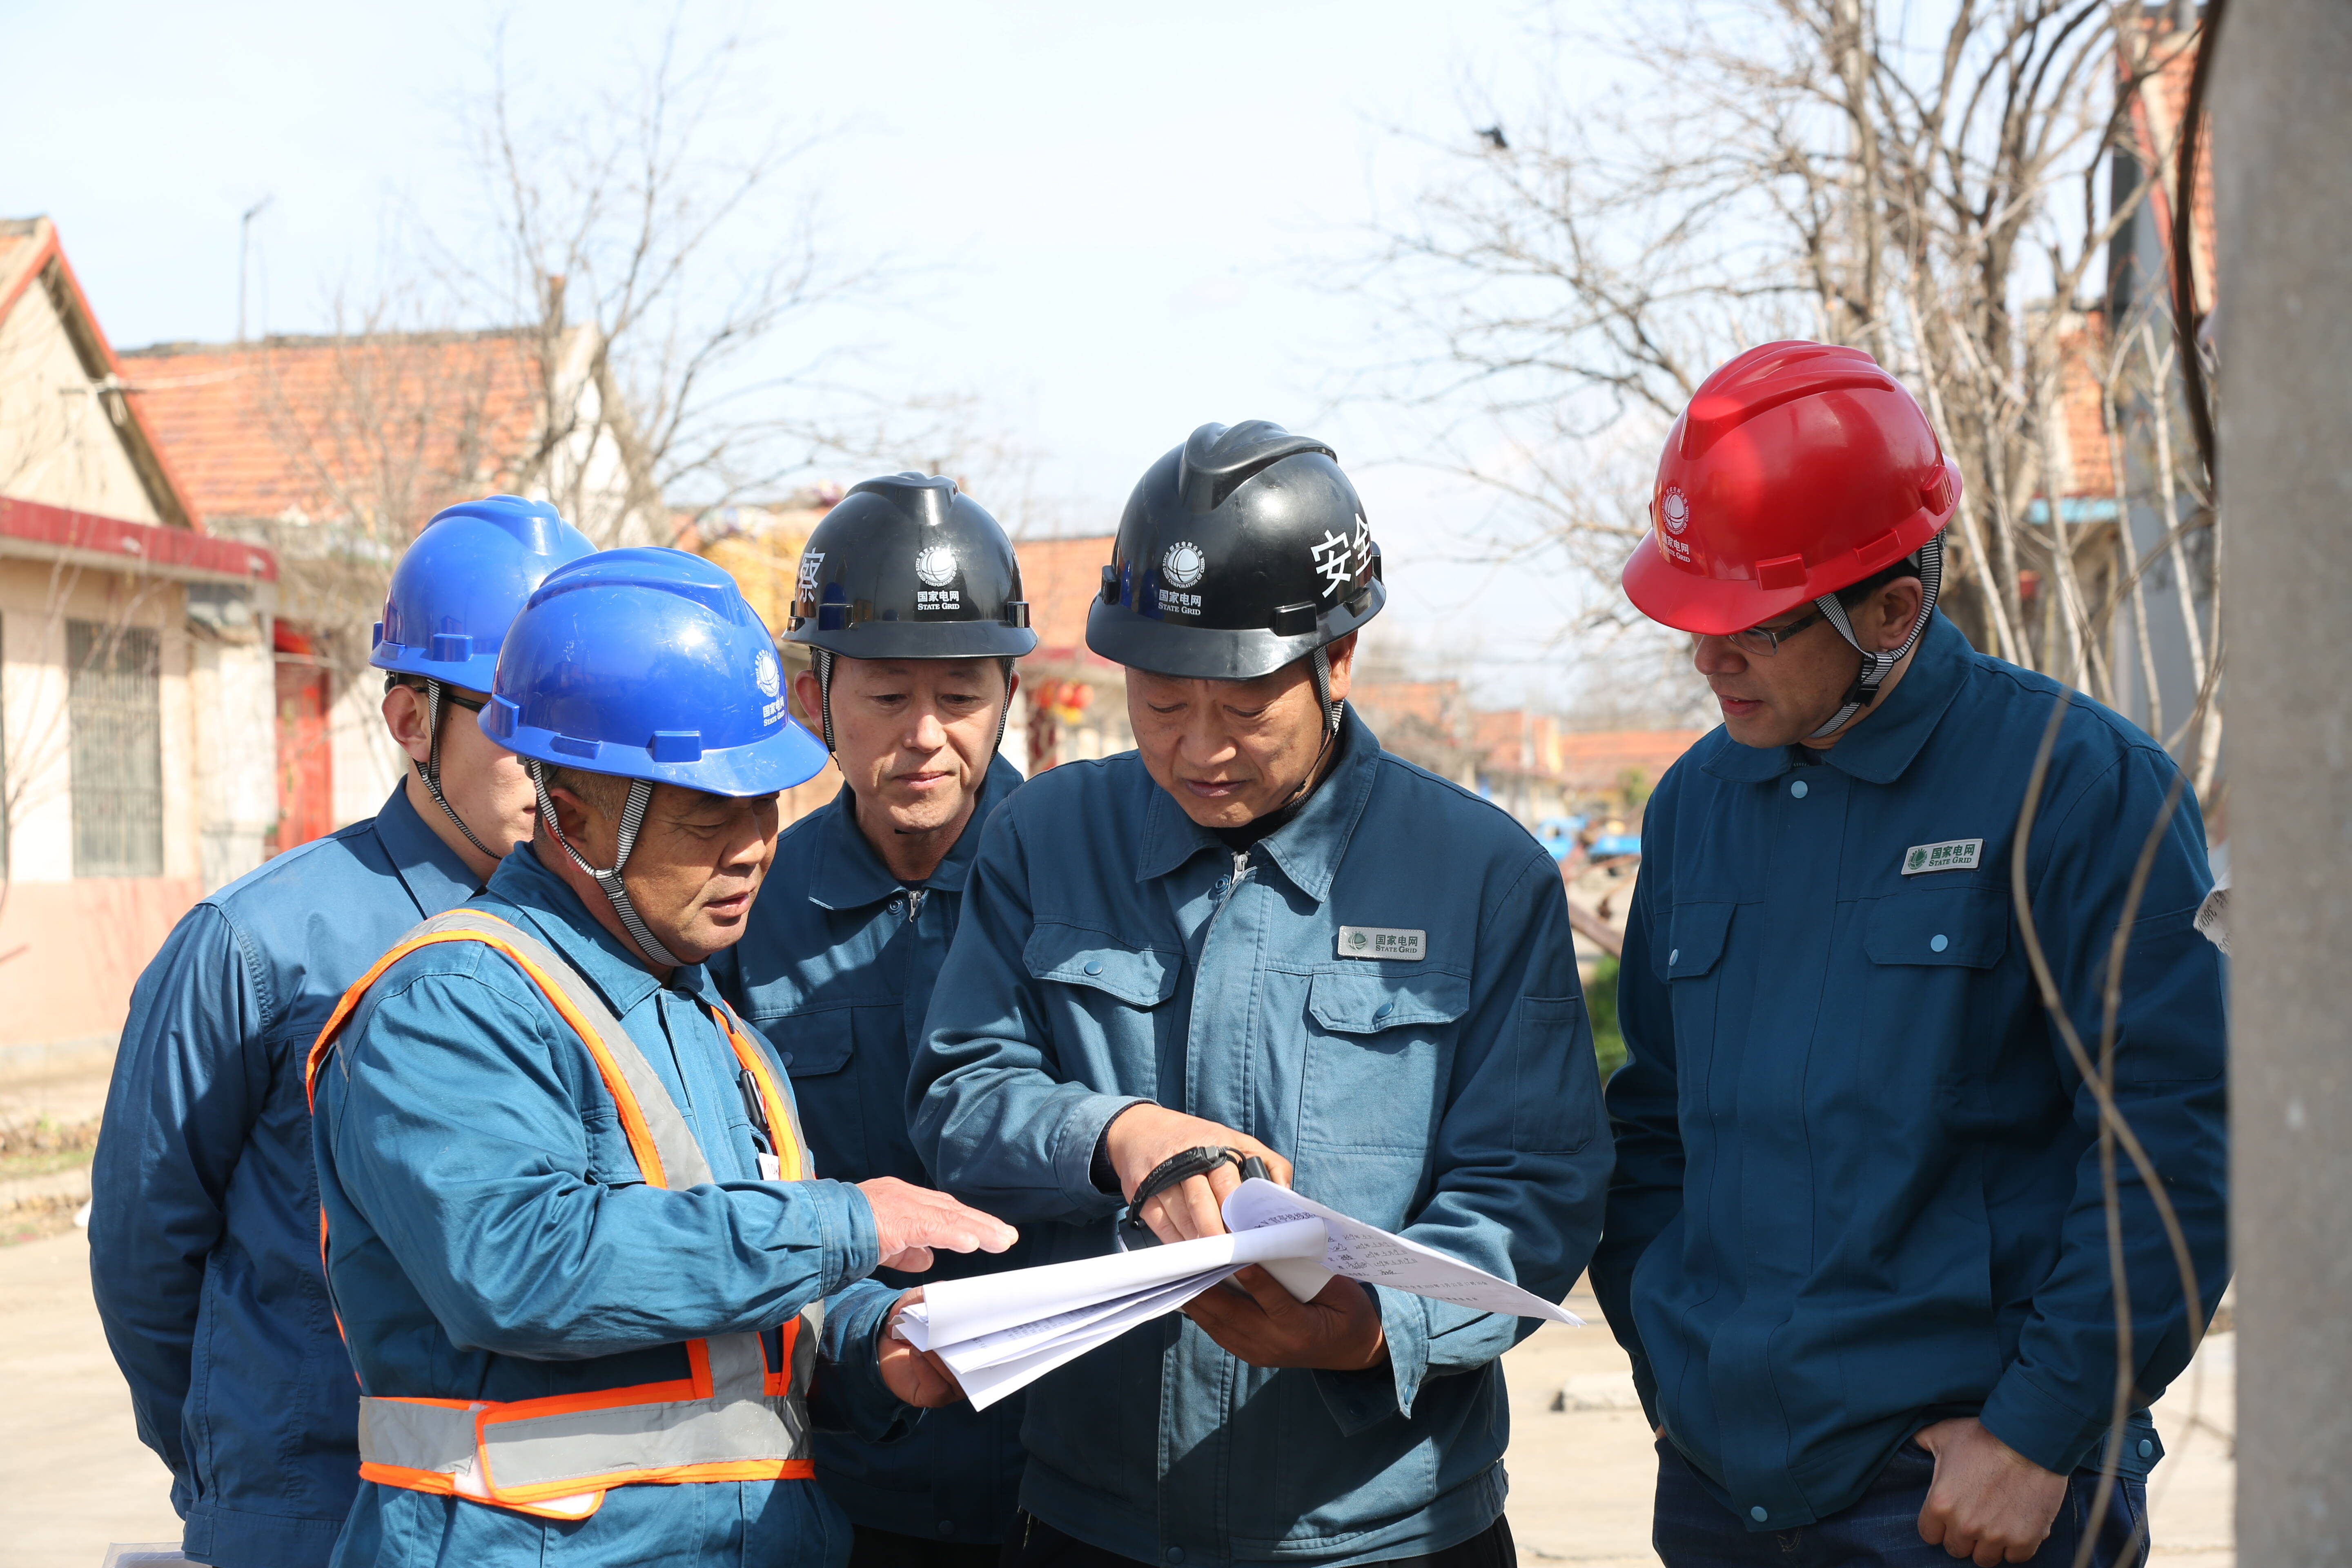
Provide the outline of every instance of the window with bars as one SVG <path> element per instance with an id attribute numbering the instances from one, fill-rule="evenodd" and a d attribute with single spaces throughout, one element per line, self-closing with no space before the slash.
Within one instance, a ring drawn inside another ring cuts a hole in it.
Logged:
<path id="1" fill-rule="evenodd" d="M 163 797 L 160 734 L 160 637 L 152 628 L 116 626 L 78 620 L 68 622 L 68 719 L 75 874 L 78 878 L 159 876 L 163 869 Z"/>

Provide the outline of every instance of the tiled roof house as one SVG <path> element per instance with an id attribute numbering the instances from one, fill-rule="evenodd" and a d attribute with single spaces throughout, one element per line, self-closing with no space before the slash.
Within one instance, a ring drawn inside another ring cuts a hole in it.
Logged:
<path id="1" fill-rule="evenodd" d="M 267 614 L 279 563 L 266 547 L 214 534 L 136 400 L 125 395 L 126 365 L 106 339 L 50 221 L 0 219 L 0 1050 L 23 1044 L 65 1054 L 110 1052 L 136 973 L 169 926 L 202 892 L 257 862 L 277 811 L 268 748 L 251 741 L 271 731 Z"/>

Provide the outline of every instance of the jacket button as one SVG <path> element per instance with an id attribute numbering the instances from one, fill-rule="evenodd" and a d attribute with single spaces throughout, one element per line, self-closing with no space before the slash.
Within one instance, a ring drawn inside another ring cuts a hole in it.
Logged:
<path id="1" fill-rule="evenodd" d="M 1184 1560 L 1184 1551 L 1180 1547 L 1171 1547 L 1166 1553 L 1166 1561 L 1171 1564 L 1181 1564 Z"/>
<path id="2" fill-rule="evenodd" d="M 1928 945 L 1931 951 L 1939 953 L 1945 952 L 1949 944 L 1948 935 L 1938 933 L 1931 938 Z"/>
<path id="3" fill-rule="evenodd" d="M 1394 1010 L 1393 1003 L 1381 1006 L 1374 1015 L 1375 1019 L 1384 1019 L 1391 1016 Z"/>
<path id="4" fill-rule="evenodd" d="M 952 1521 L 948 1520 L 941 1520 L 937 1521 L 936 1528 L 939 1534 L 943 1538 L 952 1534 L 954 1527 Z"/>
<path id="5" fill-rule="evenodd" d="M 1103 970 L 1103 964 L 1098 961 L 1088 961 L 1084 967 L 1085 973 L 1090 976 L 1099 976 Z"/>
<path id="6" fill-rule="evenodd" d="M 1670 951 L 1668 963 L 1671 966 L 1679 961 L 1679 948 Z"/>
<path id="7" fill-rule="evenodd" d="M 2144 1458 L 2153 1456 L 2155 1445 L 2152 1440 L 2144 1438 L 2137 1443 L 2137 1454 Z"/>
<path id="8" fill-rule="evenodd" d="M 1809 794 L 1809 785 L 1806 781 L 1801 779 L 1792 782 L 1790 786 L 1790 793 L 1793 797 L 1802 799 Z"/>
<path id="9" fill-rule="evenodd" d="M 1748 1511 L 1750 1518 L 1758 1522 L 1764 1522 L 1769 1516 L 1767 1509 L 1760 1505 L 1752 1507 Z M 1798 787 L 1801 791 L 1801 784 Z"/>

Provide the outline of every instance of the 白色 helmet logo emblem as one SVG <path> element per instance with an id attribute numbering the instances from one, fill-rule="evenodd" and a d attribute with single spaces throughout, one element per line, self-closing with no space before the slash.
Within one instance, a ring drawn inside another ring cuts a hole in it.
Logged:
<path id="1" fill-rule="evenodd" d="M 779 695 L 781 688 L 780 668 L 775 654 L 762 647 L 754 655 L 753 672 L 756 684 L 764 697 L 773 699 Z"/>
<path id="2" fill-rule="evenodd" d="M 824 552 L 804 552 L 800 559 L 796 589 L 796 600 L 813 605 L 818 596 L 822 563 L 825 557 Z"/>
<path id="3" fill-rule="evenodd" d="M 1690 510 L 1687 499 L 1678 487 L 1669 486 L 1664 491 L 1660 499 L 1660 512 L 1664 526 L 1669 532 L 1679 535 L 1688 527 Z"/>
<path id="4" fill-rule="evenodd" d="M 933 544 L 923 549 L 916 557 L 915 569 L 920 583 L 934 588 L 943 587 L 952 582 L 958 570 L 957 561 L 952 551 L 944 544 Z"/>
<path id="5" fill-rule="evenodd" d="M 1188 589 L 1199 582 L 1205 572 L 1205 555 L 1198 545 L 1188 541 L 1172 543 L 1163 554 L 1160 564 L 1160 576 L 1170 586 L 1180 589 Z"/>

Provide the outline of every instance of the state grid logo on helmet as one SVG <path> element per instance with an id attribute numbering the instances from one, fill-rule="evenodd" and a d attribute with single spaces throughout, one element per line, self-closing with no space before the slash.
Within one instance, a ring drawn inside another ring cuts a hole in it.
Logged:
<path id="1" fill-rule="evenodd" d="M 1690 509 L 1687 498 L 1678 487 L 1667 486 L 1661 496 L 1660 511 L 1665 527 L 1669 532 L 1679 536 L 1688 528 L 1690 518 Z"/>
<path id="2" fill-rule="evenodd" d="M 1199 545 L 1190 541 L 1182 541 L 1171 545 L 1161 557 L 1160 573 L 1163 581 L 1174 588 L 1189 589 L 1200 581 L 1205 572 L 1206 561 L 1204 553 Z"/>
<path id="3" fill-rule="evenodd" d="M 933 543 L 918 552 L 915 561 L 915 571 L 919 583 L 925 585 L 917 594 L 917 610 L 951 610 L 961 608 L 961 591 L 948 585 L 954 582 L 959 571 L 959 564 L 953 551 L 944 543 Z"/>
<path id="4" fill-rule="evenodd" d="M 761 647 L 755 653 L 753 660 L 753 676 L 759 689 L 767 701 L 762 707 L 762 724 L 772 724 L 781 714 L 784 705 L 781 695 L 782 686 L 780 667 L 774 652 Z"/>

